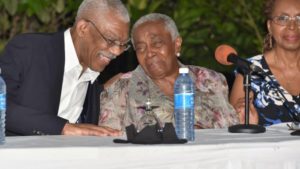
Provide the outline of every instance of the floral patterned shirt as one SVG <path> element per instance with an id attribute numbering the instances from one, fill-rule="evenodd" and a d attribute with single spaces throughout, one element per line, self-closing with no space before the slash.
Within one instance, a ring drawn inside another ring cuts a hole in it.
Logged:
<path id="1" fill-rule="evenodd" d="M 115 82 L 107 89 L 101 93 L 100 103 L 101 113 L 99 119 L 99 125 L 106 126 L 120 130 L 124 130 L 126 126 L 133 124 L 136 126 L 145 111 L 142 107 L 146 104 L 147 98 L 151 98 L 152 105 L 159 107 L 152 110 L 162 123 L 170 122 L 174 123 L 173 106 L 173 99 L 166 96 L 160 90 L 158 86 L 148 77 L 139 65 L 135 70 L 123 75 L 119 80 Z M 200 128 L 222 128 L 239 123 L 238 117 L 234 109 L 230 104 L 228 100 L 228 86 L 226 80 L 222 74 L 216 72 L 202 67 L 192 66 L 186 66 L 190 69 L 189 73 L 195 83 L 196 88 L 195 91 L 195 105 L 194 109 L 195 115 L 195 124 Z"/>
<path id="2" fill-rule="evenodd" d="M 251 88 L 254 93 L 254 105 L 259 115 L 259 124 L 262 125 L 267 126 L 278 123 L 295 121 L 293 116 L 297 116 L 300 117 L 300 96 L 294 96 L 288 93 L 278 82 L 275 77 L 272 73 L 263 55 L 258 55 L 249 59 L 252 63 L 262 68 L 266 75 L 264 76 L 260 74 L 253 73 L 251 77 Z M 284 96 L 280 95 L 283 94 Z"/>

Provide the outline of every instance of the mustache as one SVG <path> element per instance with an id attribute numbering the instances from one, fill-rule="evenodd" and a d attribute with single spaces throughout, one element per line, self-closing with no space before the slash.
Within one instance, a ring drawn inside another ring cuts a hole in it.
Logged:
<path id="1" fill-rule="evenodd" d="M 101 55 L 111 60 L 116 59 L 117 56 L 116 55 L 109 52 L 99 51 L 98 54 L 99 57 Z"/>

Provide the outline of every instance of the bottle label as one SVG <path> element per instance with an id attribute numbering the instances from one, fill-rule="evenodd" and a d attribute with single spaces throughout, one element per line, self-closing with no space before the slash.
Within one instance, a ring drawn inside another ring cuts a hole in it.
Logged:
<path id="1" fill-rule="evenodd" d="M 180 108 L 193 108 L 194 106 L 194 94 L 192 93 L 181 93 L 179 94 L 175 94 L 174 103 L 175 109 Z"/>
<path id="2" fill-rule="evenodd" d="M 6 108 L 6 94 L 0 94 L 0 110 L 5 110 Z"/>

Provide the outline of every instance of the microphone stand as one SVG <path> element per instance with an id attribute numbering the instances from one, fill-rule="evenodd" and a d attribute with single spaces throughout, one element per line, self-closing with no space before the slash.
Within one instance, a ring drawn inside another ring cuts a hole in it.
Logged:
<path id="1" fill-rule="evenodd" d="M 266 131 L 265 127 L 259 125 L 249 124 L 249 105 L 250 99 L 249 101 L 249 96 L 251 84 L 251 71 L 249 70 L 243 70 L 244 74 L 243 87 L 244 85 L 245 95 L 245 124 L 241 124 L 230 126 L 228 129 L 229 132 L 234 133 L 263 133 Z"/>

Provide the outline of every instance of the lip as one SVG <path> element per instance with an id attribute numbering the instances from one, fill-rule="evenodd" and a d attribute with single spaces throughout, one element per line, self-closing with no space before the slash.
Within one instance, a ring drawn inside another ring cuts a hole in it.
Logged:
<path id="1" fill-rule="evenodd" d="M 283 36 L 284 39 L 291 42 L 299 41 L 300 40 L 300 36 L 298 35 L 287 35 Z"/>
<path id="2" fill-rule="evenodd" d="M 109 64 L 111 60 L 111 59 L 104 55 L 101 55 L 100 53 L 99 57 L 100 61 L 106 63 L 104 64 Z"/>

